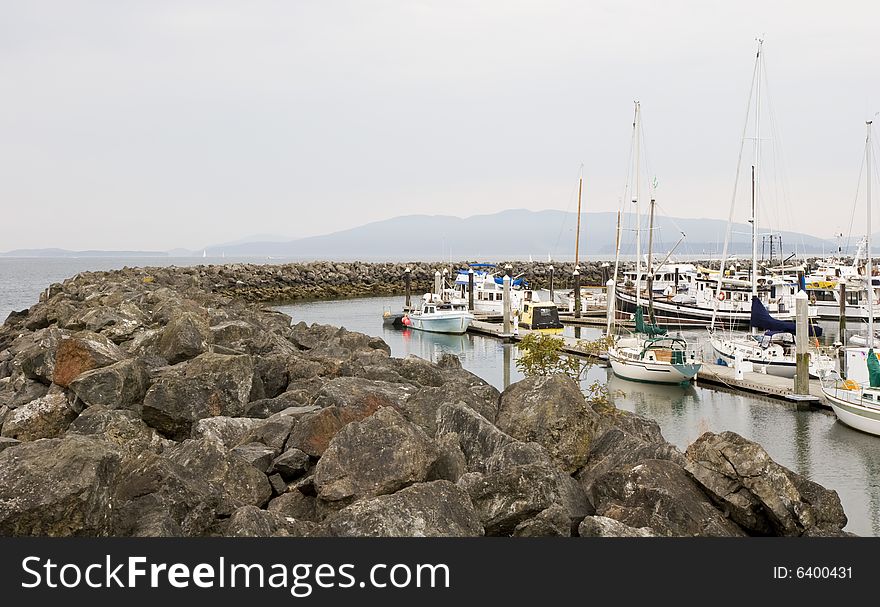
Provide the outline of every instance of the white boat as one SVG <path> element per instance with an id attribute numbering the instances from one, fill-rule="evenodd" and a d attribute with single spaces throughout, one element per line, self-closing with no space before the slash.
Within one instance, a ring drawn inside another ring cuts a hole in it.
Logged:
<path id="1" fill-rule="evenodd" d="M 635 336 L 627 338 L 623 337 L 616 338 L 613 345 L 608 348 L 609 363 L 615 375 L 623 379 L 634 381 L 654 383 L 677 384 L 690 381 L 696 376 L 701 367 L 701 362 L 697 359 L 695 351 L 689 349 L 684 339 L 677 337 L 652 337 L 644 338 Z"/>
<path id="2" fill-rule="evenodd" d="M 871 385 L 869 370 L 869 356 L 877 360 L 877 354 L 870 348 L 845 348 L 847 379 L 830 379 L 823 382 L 823 393 L 838 419 L 843 423 L 858 430 L 880 436 L 880 387 Z"/>
<path id="3" fill-rule="evenodd" d="M 496 275 L 494 264 L 473 264 L 469 267 L 473 271 L 474 293 L 474 312 L 492 315 L 502 315 L 504 311 L 504 298 L 503 275 Z M 527 283 L 522 276 L 511 277 L 510 296 L 510 307 L 512 313 L 521 310 L 523 301 L 538 301 L 539 297 L 528 288 Z M 469 270 L 458 270 L 451 295 L 467 303 L 469 299 Z"/>
<path id="4" fill-rule="evenodd" d="M 838 380 L 833 383 L 823 383 L 823 393 L 831 405 L 837 418 L 845 424 L 858 430 L 880 436 L 880 363 L 874 350 L 874 306 L 873 297 L 868 297 L 868 323 L 866 339 L 867 348 L 845 348 L 845 380 Z M 865 150 L 867 215 L 866 222 L 866 276 L 872 276 L 871 239 L 872 224 L 871 217 L 871 176 L 872 162 L 871 121 L 866 121 L 867 133 Z"/>
<path id="5" fill-rule="evenodd" d="M 466 332 L 474 317 L 467 309 L 467 304 L 459 301 L 444 301 L 436 294 L 424 294 L 421 307 L 405 314 L 401 322 L 404 326 L 423 331 L 435 333 L 462 334 Z"/>
<path id="6" fill-rule="evenodd" d="M 727 336 L 716 334 L 710 335 L 710 342 L 715 352 L 727 361 L 735 361 L 739 355 L 743 361 L 752 363 L 756 370 L 767 374 L 791 379 L 795 377 L 796 371 L 795 340 L 793 335 L 789 333 L 760 334 L 737 336 Z M 822 378 L 834 373 L 836 366 L 834 358 L 819 351 L 816 342 L 810 352 L 809 373 L 811 378 Z"/>
<path id="7" fill-rule="evenodd" d="M 623 379 L 641 382 L 676 384 L 691 381 L 697 374 L 702 365 L 695 352 L 682 337 L 665 335 L 666 330 L 645 322 L 641 302 L 641 270 L 640 181 L 640 104 L 636 101 L 633 129 L 635 167 L 634 176 L 634 200 L 636 204 L 636 264 L 634 289 L 635 301 L 635 333 L 627 337 L 616 335 L 608 348 L 608 359 L 614 374 Z M 608 334 L 611 336 L 614 316 L 613 306 L 609 305 L 607 310 Z M 648 276 L 652 275 L 652 239 L 648 249 Z M 619 264 L 619 247 L 613 276 L 616 284 Z M 653 225 L 654 195 L 651 199 L 651 229 Z"/>

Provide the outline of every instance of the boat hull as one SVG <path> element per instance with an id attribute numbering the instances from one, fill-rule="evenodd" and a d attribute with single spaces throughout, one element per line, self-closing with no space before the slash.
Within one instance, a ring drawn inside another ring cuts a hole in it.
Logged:
<path id="1" fill-rule="evenodd" d="M 696 376 L 700 368 L 701 364 L 675 364 L 659 362 L 639 361 L 621 358 L 609 351 L 609 360 L 613 373 L 622 379 L 639 382 L 669 384 L 678 384 L 690 381 Z"/>
<path id="2" fill-rule="evenodd" d="M 832 389 L 823 388 L 823 391 L 838 419 L 846 425 L 858 430 L 875 435 L 880 436 L 880 411 L 872 409 L 848 401 L 837 394 L 850 391 L 841 390 L 836 388 Z"/>
<path id="3" fill-rule="evenodd" d="M 414 315 L 410 315 L 410 328 L 427 332 L 435 333 L 456 334 L 461 334 L 465 333 L 470 325 L 472 318 L 470 314 L 464 315 L 448 316 L 440 318 L 424 318 Z"/>
<path id="4" fill-rule="evenodd" d="M 743 352 L 742 361 L 751 363 L 755 368 L 761 368 L 763 372 L 769 375 L 790 379 L 794 379 L 796 372 L 796 361 L 790 360 L 777 360 L 757 357 L 748 355 Z M 727 361 L 735 361 L 735 350 L 731 348 L 725 348 L 716 340 L 712 338 L 711 342 L 713 349 L 717 354 Z M 817 365 L 811 360 L 809 371 L 810 378 L 815 379 L 821 379 L 822 375 L 833 371 L 833 365 Z"/>

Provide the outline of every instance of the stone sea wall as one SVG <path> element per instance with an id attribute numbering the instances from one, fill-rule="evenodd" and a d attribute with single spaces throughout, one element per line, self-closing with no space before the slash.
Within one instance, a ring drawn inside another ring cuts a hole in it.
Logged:
<path id="1" fill-rule="evenodd" d="M 393 359 L 384 340 L 325 325 L 306 325 L 248 300 L 371 294 L 399 280 L 403 264 L 325 264 L 230 266 L 128 270 L 83 274 L 49 288 L 34 307 L 11 315 L 0 329 L 0 535 L 177 536 L 655 536 L 841 535 L 846 519 L 838 495 L 773 462 L 762 447 L 732 433 L 705 433 L 683 453 L 665 440 L 654 421 L 587 400 L 568 377 L 528 378 L 500 393 L 448 355 L 435 364 L 415 357 Z M 416 271 L 433 272 L 434 264 L 421 264 Z"/>

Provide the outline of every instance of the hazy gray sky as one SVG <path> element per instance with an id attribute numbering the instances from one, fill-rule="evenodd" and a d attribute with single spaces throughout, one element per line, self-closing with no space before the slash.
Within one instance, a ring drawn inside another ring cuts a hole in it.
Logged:
<path id="1" fill-rule="evenodd" d="M 625 179 L 634 99 L 641 100 L 651 172 L 659 178 L 658 200 L 668 215 L 727 218 L 757 36 L 764 33 L 770 95 L 785 164 L 786 201 L 765 212 L 783 227 L 825 236 L 848 230 L 864 141 L 864 120 L 880 108 L 880 12 L 875 1 L 533 1 L 496 0 L 304 1 L 0 1 L 0 250 L 28 247 L 163 249 L 179 246 L 197 248 L 255 233 L 313 235 L 410 212 L 467 216 L 511 208 L 572 209 L 579 164 L 585 163 L 585 210 L 616 210 Z"/>

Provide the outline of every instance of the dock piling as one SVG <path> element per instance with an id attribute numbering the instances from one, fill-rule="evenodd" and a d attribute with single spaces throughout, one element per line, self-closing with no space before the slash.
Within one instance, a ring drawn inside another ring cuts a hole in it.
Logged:
<path id="1" fill-rule="evenodd" d="M 615 315 L 616 294 L 615 283 L 614 279 L 609 279 L 606 284 L 606 335 L 612 335 L 612 332 Z"/>
<path id="2" fill-rule="evenodd" d="M 411 309 L 411 273 L 412 271 L 410 267 L 406 267 L 404 276 L 405 288 L 405 310 L 408 311 Z"/>
<path id="3" fill-rule="evenodd" d="M 809 337 L 808 314 L 808 300 L 806 292 L 801 289 L 795 297 L 796 329 L 795 341 L 796 349 L 796 368 L 794 392 L 799 395 L 809 395 L 809 353 L 808 349 Z"/>
<path id="4" fill-rule="evenodd" d="M 506 274 L 503 278 L 503 334 L 508 337 L 511 333 L 511 310 L 510 293 L 511 279 L 510 275 Z"/>
<path id="5" fill-rule="evenodd" d="M 554 300 L 554 266 L 550 265 L 548 269 L 549 271 L 549 298 L 552 303 Z"/>
<path id="6" fill-rule="evenodd" d="M 474 311 L 474 273 L 473 268 L 469 268 L 468 273 L 468 307 L 469 311 Z"/>
<path id="7" fill-rule="evenodd" d="M 441 274 L 439 270 L 435 271 L 434 278 L 434 293 L 439 297 L 441 290 Z"/>
<path id="8" fill-rule="evenodd" d="M 574 302 L 574 318 L 581 318 L 581 307 L 580 284 L 580 277 L 579 266 L 575 266 L 573 274 L 574 286 L 573 292 Z"/>
<path id="9" fill-rule="evenodd" d="M 841 280 L 839 287 L 840 294 L 839 295 L 839 334 L 838 341 L 843 345 L 847 344 L 846 331 L 846 286 L 845 282 Z"/>

